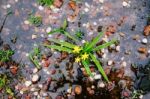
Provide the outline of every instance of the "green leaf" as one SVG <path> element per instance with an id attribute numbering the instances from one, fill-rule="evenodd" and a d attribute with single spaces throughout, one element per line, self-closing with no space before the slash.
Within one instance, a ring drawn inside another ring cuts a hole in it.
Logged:
<path id="1" fill-rule="evenodd" d="M 76 45 L 63 41 L 60 41 L 56 39 L 50 39 L 50 41 L 52 41 L 63 46 L 70 48 L 74 48 Z"/>
<path id="2" fill-rule="evenodd" d="M 85 53 L 86 52 L 89 51 L 94 47 L 101 37 L 102 37 L 103 33 L 102 32 L 97 36 L 90 42 L 89 43 L 86 47 L 87 48 L 84 48 Z"/>
<path id="3" fill-rule="evenodd" d="M 101 45 L 100 45 L 93 49 L 93 51 L 97 51 L 105 48 L 115 43 L 117 40 L 114 39 L 110 41 Z"/>
<path id="4" fill-rule="evenodd" d="M 97 67 L 99 71 L 107 82 L 109 82 L 108 78 L 103 69 L 99 62 L 96 58 L 95 56 L 90 53 L 89 52 L 90 57 L 91 57 L 93 62 L 94 62 Z"/>
<path id="5" fill-rule="evenodd" d="M 43 45 L 49 48 L 55 49 L 60 51 L 64 51 L 70 53 L 72 52 L 72 50 L 68 48 L 55 45 L 47 45 L 45 44 Z"/>
<path id="6" fill-rule="evenodd" d="M 29 58 L 34 65 L 39 69 L 41 69 L 41 66 L 40 66 L 38 61 L 34 59 L 32 55 L 30 54 L 29 53 Z"/>
<path id="7" fill-rule="evenodd" d="M 6 87 L 6 91 L 9 95 L 14 96 L 14 94 L 12 90 L 8 87 Z"/>
<path id="8" fill-rule="evenodd" d="M 62 28 L 63 30 L 67 30 L 66 29 L 68 25 L 68 23 L 66 19 L 65 19 L 63 23 Z"/>
<path id="9" fill-rule="evenodd" d="M 64 30 L 64 35 L 65 35 L 69 38 L 75 41 L 76 42 L 78 42 L 78 40 L 67 32 L 65 31 Z"/>
<path id="10" fill-rule="evenodd" d="M 57 28 L 57 29 L 52 30 L 54 31 L 48 32 L 48 34 L 59 33 L 63 33 L 63 30 L 61 28 Z"/>
<path id="11" fill-rule="evenodd" d="M 82 60 L 82 63 L 86 71 L 89 76 L 93 76 L 89 67 L 89 62 L 88 62 L 84 60 Z"/>

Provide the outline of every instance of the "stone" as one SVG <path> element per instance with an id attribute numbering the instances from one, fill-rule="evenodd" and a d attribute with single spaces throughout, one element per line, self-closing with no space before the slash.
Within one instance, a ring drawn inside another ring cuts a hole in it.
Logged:
<path id="1" fill-rule="evenodd" d="M 25 81 L 25 86 L 28 87 L 33 83 L 30 81 Z"/>
<path id="2" fill-rule="evenodd" d="M 142 43 L 145 44 L 149 43 L 148 42 L 148 41 L 145 37 L 143 40 L 142 38 Z"/>
<path id="3" fill-rule="evenodd" d="M 75 94 L 79 95 L 79 93 L 80 95 L 82 91 L 82 87 L 78 85 L 76 85 L 74 89 Z"/>
<path id="4" fill-rule="evenodd" d="M 32 82 L 35 83 L 40 79 L 40 76 L 38 74 L 34 74 L 32 77 Z"/>
<path id="5" fill-rule="evenodd" d="M 98 74 L 94 76 L 95 81 L 96 80 L 101 79 L 101 75 L 99 74 Z"/>

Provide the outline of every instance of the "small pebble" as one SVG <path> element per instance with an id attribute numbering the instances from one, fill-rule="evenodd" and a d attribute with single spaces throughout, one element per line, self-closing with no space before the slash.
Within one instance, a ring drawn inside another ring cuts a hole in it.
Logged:
<path id="1" fill-rule="evenodd" d="M 37 35 L 33 34 L 32 37 L 32 39 L 36 39 L 37 37 Z"/>
<path id="2" fill-rule="evenodd" d="M 25 86 L 28 87 L 33 83 L 30 81 L 25 81 Z"/>
<path id="3" fill-rule="evenodd" d="M 142 43 L 145 44 L 149 43 L 148 42 L 148 41 L 145 37 L 143 40 L 142 38 Z"/>
<path id="4" fill-rule="evenodd" d="M 104 0 L 99 0 L 100 3 L 104 3 Z"/>
<path id="5" fill-rule="evenodd" d="M 122 63 L 123 68 L 124 67 L 128 66 L 127 65 L 127 64 L 124 60 Z"/>
<path id="6" fill-rule="evenodd" d="M 40 76 L 38 74 L 34 74 L 32 77 L 32 82 L 35 83 L 39 80 Z"/>
<path id="7" fill-rule="evenodd" d="M 86 41 L 84 40 L 80 41 L 84 44 Z"/>
<path id="8" fill-rule="evenodd" d="M 102 82 L 98 82 L 98 87 L 100 88 L 104 88 L 105 86 L 106 85 Z"/>
<path id="9" fill-rule="evenodd" d="M 36 92 L 32 93 L 36 96 L 38 95 L 38 92 Z"/>
<path id="10" fill-rule="evenodd" d="M 99 74 L 98 74 L 94 76 L 95 81 L 96 80 L 101 79 L 101 75 Z"/>
<path id="11" fill-rule="evenodd" d="M 38 10 L 42 10 L 40 11 L 44 10 L 44 7 L 42 6 L 37 7 L 40 9 Z"/>
<path id="12" fill-rule="evenodd" d="M 123 6 L 128 6 L 128 3 L 124 1 L 122 3 Z"/>
<path id="13" fill-rule="evenodd" d="M 48 27 L 46 30 L 47 34 L 48 33 L 51 31 L 51 27 Z"/>
<path id="14" fill-rule="evenodd" d="M 82 87 L 78 85 L 76 85 L 74 89 L 74 91 L 77 95 L 81 94 L 82 90 Z"/>
<path id="15" fill-rule="evenodd" d="M 84 8 L 85 13 L 86 12 L 89 12 L 89 9 L 88 8 Z"/>
<path id="16" fill-rule="evenodd" d="M 72 92 L 72 88 L 70 88 L 66 90 L 68 91 L 66 92 L 71 93 Z"/>
<path id="17" fill-rule="evenodd" d="M 110 59 L 107 64 L 108 64 L 108 66 L 112 65 L 113 63 L 112 59 L 111 61 Z"/>
<path id="18" fill-rule="evenodd" d="M 27 25 L 31 23 L 27 20 L 25 20 L 24 23 L 25 24 Z"/>
<path id="19" fill-rule="evenodd" d="M 9 4 L 8 3 L 6 7 L 9 8 L 12 6 Z"/>
<path id="20" fill-rule="evenodd" d="M 120 50 L 120 46 L 116 46 L 116 51 L 119 52 Z"/>
<path id="21" fill-rule="evenodd" d="M 35 67 L 33 70 L 33 73 L 37 73 L 38 71 L 37 67 L 36 69 Z"/>

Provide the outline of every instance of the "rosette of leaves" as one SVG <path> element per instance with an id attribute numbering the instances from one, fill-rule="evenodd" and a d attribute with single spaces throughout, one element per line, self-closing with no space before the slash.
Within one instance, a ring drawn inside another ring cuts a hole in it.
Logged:
<path id="1" fill-rule="evenodd" d="M 31 14 L 30 14 L 28 18 L 28 20 L 30 23 L 31 24 L 38 27 L 39 26 L 42 24 L 42 17 L 40 16 L 35 16 Z"/>
<path id="2" fill-rule="evenodd" d="M 97 57 L 94 55 L 96 51 L 98 51 L 108 47 L 109 46 L 115 43 L 117 41 L 114 39 L 101 45 L 96 46 L 96 45 L 99 41 L 100 39 L 103 35 L 102 31 L 101 33 L 100 33 L 92 40 L 88 42 L 87 42 L 82 46 L 80 46 L 67 42 L 56 39 L 50 39 L 51 42 L 55 42 L 54 43 L 53 45 L 44 44 L 45 47 L 46 45 L 46 47 L 60 51 L 64 51 L 74 55 L 75 57 L 75 62 L 81 63 L 84 67 L 86 71 L 89 76 L 93 76 L 90 70 L 90 67 L 89 66 L 91 61 L 93 62 L 98 69 L 99 71 L 107 82 L 109 81 L 107 76 L 104 71 Z"/>
<path id="3" fill-rule="evenodd" d="M 5 62 L 9 61 L 11 57 L 14 53 L 14 51 L 10 50 L 0 50 L 0 62 Z"/>

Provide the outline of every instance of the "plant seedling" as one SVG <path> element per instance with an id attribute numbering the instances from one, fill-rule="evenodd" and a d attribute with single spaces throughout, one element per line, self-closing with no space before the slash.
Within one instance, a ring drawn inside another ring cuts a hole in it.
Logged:
<path id="1" fill-rule="evenodd" d="M 47 34 L 60 33 L 61 33 L 68 37 L 69 38 L 75 41 L 75 42 L 79 42 L 78 41 L 75 37 L 72 36 L 66 31 L 68 24 L 67 20 L 65 19 L 62 26 L 59 28 L 55 29 Z"/>
<path id="2" fill-rule="evenodd" d="M 35 68 L 41 69 L 41 65 L 40 67 L 38 59 L 34 56 L 39 56 L 40 55 L 40 51 L 39 48 L 34 48 L 33 51 L 33 53 L 29 53 L 29 58 L 34 65 L 37 67 Z"/>
<path id="3" fill-rule="evenodd" d="M 32 24 L 38 27 L 39 26 L 42 24 L 42 18 L 43 17 L 39 16 L 30 15 L 28 19 L 28 20 L 30 23 L 31 24 Z"/>
<path id="4" fill-rule="evenodd" d="M 11 50 L 7 50 L 3 51 L 5 50 L 0 50 L 0 60 L 1 62 L 5 62 L 9 61 L 11 57 L 14 53 L 15 52 Z"/>
<path id="5" fill-rule="evenodd" d="M 37 0 L 37 3 L 40 5 L 50 7 L 52 4 L 53 6 L 54 0 Z"/>
<path id="6" fill-rule="evenodd" d="M 111 45 L 115 43 L 117 41 L 114 39 L 101 45 L 97 46 L 96 45 L 101 37 L 103 36 L 103 33 L 102 32 L 92 40 L 90 42 L 86 42 L 83 46 L 79 46 L 68 42 L 57 40 L 59 39 L 50 39 L 50 41 L 51 41 L 57 44 L 58 45 L 51 45 L 45 44 L 43 45 L 49 48 L 55 49 L 59 51 L 64 51 L 74 55 L 75 57 L 75 62 L 80 63 L 84 66 L 85 69 L 88 74 L 88 75 L 93 76 L 90 70 L 89 65 L 91 61 L 96 65 L 99 71 L 107 82 L 109 82 L 108 78 L 103 69 L 99 61 L 96 57 L 96 56 L 93 55 L 95 52 L 103 49 L 106 48 Z"/>

